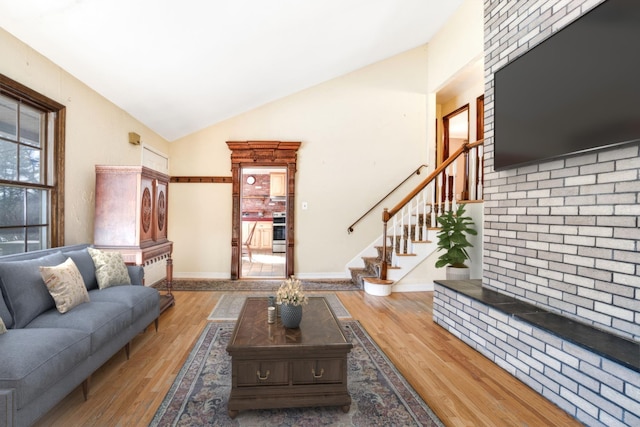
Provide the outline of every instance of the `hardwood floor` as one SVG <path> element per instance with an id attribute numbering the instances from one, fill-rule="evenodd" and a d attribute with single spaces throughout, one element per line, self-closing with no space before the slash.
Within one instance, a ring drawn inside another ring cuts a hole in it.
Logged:
<path id="1" fill-rule="evenodd" d="M 388 297 L 373 297 L 359 291 L 336 292 L 352 316 L 359 321 L 422 397 L 447 426 L 576 426 L 581 425 L 557 407 L 434 323 L 432 319 L 432 292 L 395 293 Z M 92 376 L 89 400 L 84 402 L 80 388 L 71 393 L 39 422 L 38 426 L 144 426 L 148 425 L 206 323 L 206 319 L 223 292 L 174 292 L 177 305 L 161 315 L 158 333 L 151 326 L 132 343 L 130 360 L 126 360 L 123 349 Z"/>

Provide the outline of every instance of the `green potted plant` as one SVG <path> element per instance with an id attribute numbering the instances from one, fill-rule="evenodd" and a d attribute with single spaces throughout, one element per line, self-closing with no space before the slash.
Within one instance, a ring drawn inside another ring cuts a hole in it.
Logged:
<path id="1" fill-rule="evenodd" d="M 472 218 L 465 216 L 465 204 L 460 204 L 456 210 L 451 210 L 438 217 L 437 221 L 441 228 L 437 234 L 437 243 L 438 251 L 446 251 L 439 256 L 435 265 L 438 269 L 447 265 L 447 279 L 467 279 L 471 276 L 465 261 L 470 258 L 466 248 L 474 246 L 467 240 L 467 235 L 477 235 L 477 231 L 473 228 L 474 224 Z"/>

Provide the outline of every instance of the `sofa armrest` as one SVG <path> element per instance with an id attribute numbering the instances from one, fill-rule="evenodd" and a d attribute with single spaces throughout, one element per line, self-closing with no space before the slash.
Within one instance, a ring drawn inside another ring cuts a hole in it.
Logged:
<path id="1" fill-rule="evenodd" d="M 14 419 L 17 409 L 16 410 L 15 389 L 0 389 L 0 425 L 10 427 L 12 427 L 16 424 Z"/>
<path id="2" fill-rule="evenodd" d="M 132 266 L 128 265 L 127 267 L 131 282 L 132 285 L 140 285 L 140 286 L 144 285 L 144 271 L 143 267 L 139 266 Z"/>

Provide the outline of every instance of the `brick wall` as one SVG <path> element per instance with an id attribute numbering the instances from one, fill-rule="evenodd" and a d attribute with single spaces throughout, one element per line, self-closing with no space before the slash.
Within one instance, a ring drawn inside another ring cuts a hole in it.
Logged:
<path id="1" fill-rule="evenodd" d="M 252 174 L 256 180 L 254 184 L 248 184 L 246 181 L 247 175 L 243 176 L 242 185 L 242 202 L 241 211 L 246 212 L 252 215 L 257 215 L 261 212 L 264 217 L 271 218 L 274 212 L 286 212 L 286 201 L 275 201 L 270 198 L 270 187 L 271 183 L 269 174 Z"/>
<path id="2" fill-rule="evenodd" d="M 436 283 L 434 297 L 434 321 L 583 423 L 590 426 L 640 426 L 640 374 L 547 332 L 440 285 Z"/>
<path id="3" fill-rule="evenodd" d="M 493 73 L 546 38 L 598 4 L 601 0 L 531 0 L 505 1 L 485 0 L 485 11 L 485 177 L 484 286 L 508 294 L 602 329 L 636 340 L 640 340 L 640 178 L 640 148 L 638 144 L 596 151 L 500 172 L 493 172 Z"/>

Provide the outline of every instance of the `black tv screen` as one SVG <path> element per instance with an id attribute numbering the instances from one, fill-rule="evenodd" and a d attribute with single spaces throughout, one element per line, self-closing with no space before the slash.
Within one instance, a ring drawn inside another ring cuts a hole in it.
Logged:
<path id="1" fill-rule="evenodd" d="M 607 0 L 496 72 L 494 76 L 494 170 L 500 170 L 565 155 L 621 144 L 640 141 L 640 0 Z"/>

